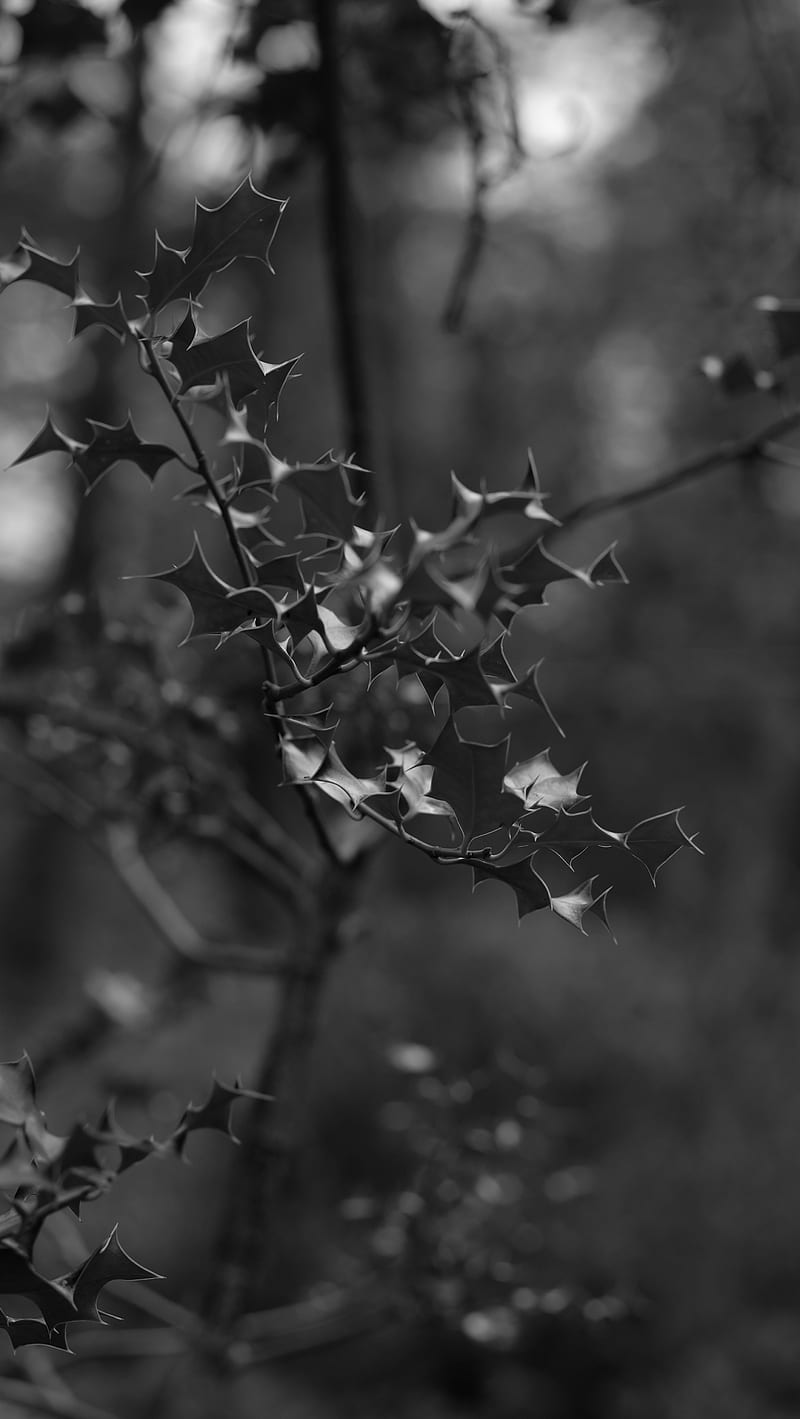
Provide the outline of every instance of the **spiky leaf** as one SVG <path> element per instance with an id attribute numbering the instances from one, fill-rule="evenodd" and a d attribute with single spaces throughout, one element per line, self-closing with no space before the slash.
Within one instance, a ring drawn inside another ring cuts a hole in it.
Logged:
<path id="1" fill-rule="evenodd" d="M 256 259 L 270 269 L 269 251 L 285 202 L 268 197 L 256 190 L 249 175 L 218 208 L 208 208 L 196 202 L 193 237 L 190 247 L 180 251 L 166 246 L 157 236 L 154 266 L 146 275 L 148 286 L 147 305 L 153 314 L 177 299 L 193 300 L 199 296 L 212 276 L 224 270 L 238 257 Z"/>
<path id="2" fill-rule="evenodd" d="M 697 848 L 693 838 L 686 834 L 679 821 L 680 810 L 673 810 L 642 821 L 626 832 L 623 836 L 624 845 L 646 867 L 654 882 L 661 867 L 685 845 Z"/>
<path id="3" fill-rule="evenodd" d="M 513 797 L 503 791 L 503 779 L 506 767 L 509 737 L 494 745 L 471 743 L 461 738 L 451 715 L 435 742 L 425 755 L 424 762 L 432 766 L 434 772 L 430 790 L 434 797 L 451 805 L 460 825 L 465 846 L 500 827 L 508 826 L 517 819 L 519 808 Z"/>
<path id="4" fill-rule="evenodd" d="M 268 1096 L 244 1087 L 239 1079 L 229 1086 L 214 1078 L 209 1098 L 200 1106 L 188 1105 L 170 1139 L 171 1146 L 181 1155 L 184 1151 L 189 1135 L 197 1130 L 210 1130 L 222 1132 L 233 1141 L 238 1142 L 232 1131 L 231 1122 L 232 1108 L 238 1100 L 247 1099 L 262 1102 L 268 1102 Z"/>
<path id="5" fill-rule="evenodd" d="M 61 262 L 49 256 L 33 242 L 27 231 L 23 227 L 18 244 L 12 252 L 0 260 L 0 293 L 18 281 L 29 280 L 45 285 L 73 299 L 76 295 L 78 276 L 78 252 L 67 262 Z"/>
<path id="6" fill-rule="evenodd" d="M 520 858 L 507 858 L 488 859 L 473 865 L 474 886 L 484 881 L 498 881 L 511 888 L 515 894 L 519 921 L 530 913 L 551 907 L 551 895 L 546 884 L 533 867 L 533 854 Z"/>
<path id="7" fill-rule="evenodd" d="M 182 461 L 175 450 L 166 445 L 141 440 L 133 425 L 130 415 L 122 425 L 114 426 L 89 420 L 94 435 L 88 444 L 70 438 L 57 429 L 48 413 L 42 428 L 11 466 L 15 466 L 53 452 L 69 454 L 71 465 L 80 469 L 89 492 L 109 470 L 120 462 L 132 462 L 152 481 L 162 466 L 173 460 Z"/>
<path id="8" fill-rule="evenodd" d="M 163 1279 L 159 1274 L 138 1264 L 119 1244 L 116 1225 L 107 1240 L 94 1250 L 84 1263 L 68 1274 L 60 1278 L 58 1284 L 66 1290 L 71 1297 L 78 1319 L 102 1322 L 103 1318 L 97 1304 L 99 1296 L 106 1285 L 119 1281 L 156 1280 Z"/>

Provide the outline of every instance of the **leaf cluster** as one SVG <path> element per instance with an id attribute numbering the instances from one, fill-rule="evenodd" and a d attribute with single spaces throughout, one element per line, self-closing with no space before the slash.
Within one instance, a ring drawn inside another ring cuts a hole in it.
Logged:
<path id="1" fill-rule="evenodd" d="M 183 1158 L 190 1134 L 201 1129 L 213 1129 L 231 1137 L 231 1110 L 239 1098 L 262 1098 L 237 1081 L 228 1087 L 215 1079 L 208 1099 L 200 1106 L 189 1105 L 171 1133 L 163 1140 L 131 1134 L 118 1123 L 112 1104 L 105 1107 L 96 1123 L 77 1122 L 64 1137 L 52 1133 L 37 1102 L 34 1071 L 26 1054 L 21 1059 L 0 1065 L 0 1123 L 10 1137 L 0 1158 L 0 1187 L 8 1207 L 0 1216 L 0 1297 L 26 1299 L 39 1313 L 38 1317 L 16 1317 L 0 1308 L 0 1328 L 5 1330 L 15 1350 L 27 1344 L 44 1344 L 68 1350 L 68 1328 L 73 1321 L 92 1321 L 104 1324 L 113 1318 L 99 1305 L 101 1293 L 108 1284 L 119 1281 L 159 1279 L 154 1272 L 134 1261 L 119 1243 L 117 1229 L 78 1266 L 61 1275 L 48 1278 L 36 1267 L 33 1248 L 48 1217 L 67 1208 L 79 1217 L 82 1206 L 106 1193 L 121 1174 L 147 1158 Z"/>
<path id="2" fill-rule="evenodd" d="M 129 420 L 118 429 L 94 423 L 89 441 L 69 438 L 49 419 L 17 461 L 61 453 L 82 471 L 89 490 L 119 461 L 140 468 L 151 481 L 173 459 L 192 469 L 194 479 L 182 496 L 214 512 L 224 525 L 239 571 L 236 585 L 218 575 L 197 538 L 185 560 L 152 575 L 186 597 L 193 620 L 186 639 L 212 636 L 218 647 L 245 642 L 261 657 L 264 710 L 277 735 L 285 783 L 359 821 L 366 818 L 442 863 L 471 866 L 474 884 L 496 881 L 513 891 L 520 917 L 547 908 L 581 929 L 587 912 L 606 920 L 607 889 L 592 874 L 556 892 L 542 873 L 555 858 L 571 873 L 586 851 L 619 848 L 640 860 L 652 876 L 688 839 L 675 811 L 644 820 L 625 831 L 600 826 L 581 787 L 582 768 L 563 771 L 551 759 L 548 740 L 554 724 L 540 685 L 540 661 L 519 672 L 513 665 L 511 645 L 516 618 L 538 612 L 555 582 L 571 582 L 587 591 L 626 580 L 611 546 L 585 567 L 568 566 L 548 551 L 547 535 L 556 526 L 530 453 L 521 481 L 504 490 L 468 487 L 453 475 L 451 514 L 445 526 L 432 532 L 414 524 L 387 529 L 354 491 L 365 471 L 333 452 L 312 463 L 291 464 L 274 455 L 269 442 L 279 399 L 294 362 L 271 366 L 256 354 L 246 322 L 209 337 L 198 326 L 199 298 L 210 279 L 241 257 L 269 266 L 270 248 L 284 204 L 259 193 L 248 178 L 216 209 L 197 204 L 192 240 L 183 250 L 156 240 L 154 264 L 145 276 L 144 314 L 130 320 L 117 299 L 94 301 L 79 283 L 78 258 L 57 262 L 23 234 L 17 247 L 0 265 L 2 284 L 35 279 L 68 296 L 76 312 L 75 336 L 96 326 L 138 346 L 141 363 L 168 400 L 193 457 L 141 438 Z M 349 750 L 339 707 L 348 681 L 368 701 L 387 674 L 416 708 L 413 738 L 400 738 L 386 724 L 383 745 L 371 763 Z M 505 715 L 511 703 L 523 704 L 542 724 L 542 748 L 531 757 L 515 761 Z M 202 401 L 220 420 L 216 455 L 202 449 L 192 429 L 192 413 Z M 469 731 L 475 711 L 481 711 L 481 732 Z"/>

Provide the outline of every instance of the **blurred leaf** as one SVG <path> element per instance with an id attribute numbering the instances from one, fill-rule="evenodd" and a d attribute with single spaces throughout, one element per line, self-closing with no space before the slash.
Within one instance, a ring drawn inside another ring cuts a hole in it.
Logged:
<path id="1" fill-rule="evenodd" d="M 782 300 L 770 295 L 766 295 L 757 299 L 755 303 L 757 309 L 765 315 L 770 326 L 779 357 L 788 358 L 800 352 L 800 300 L 794 299 Z"/>
<path id="2" fill-rule="evenodd" d="M 74 300 L 78 289 L 78 252 L 67 262 L 61 262 L 49 256 L 36 246 L 23 227 L 17 247 L 7 256 L 0 260 L 0 293 L 18 281 L 29 280 L 48 286 Z"/>
<path id="3" fill-rule="evenodd" d="M 199 1106 L 188 1105 L 169 1141 L 171 1145 L 179 1154 L 183 1154 L 189 1134 L 199 1130 L 211 1130 L 224 1133 L 233 1141 L 238 1142 L 231 1128 L 232 1108 L 239 1099 L 246 1099 L 259 1102 L 269 1102 L 269 1096 L 244 1088 L 239 1079 L 230 1087 L 213 1078 L 211 1093 L 205 1103 Z"/>

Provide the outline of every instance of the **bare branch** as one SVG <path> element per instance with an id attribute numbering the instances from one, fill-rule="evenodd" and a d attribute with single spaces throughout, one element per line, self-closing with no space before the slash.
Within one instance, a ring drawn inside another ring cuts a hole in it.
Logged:
<path id="1" fill-rule="evenodd" d="M 35 1387 L 26 1382 L 2 1377 L 0 1381 L 0 1403 L 3 1407 L 7 1405 L 9 1414 L 18 1409 L 42 1415 L 56 1416 L 60 1419 L 118 1419 L 111 1412 L 86 1403 L 71 1395 L 65 1395 L 59 1390 Z"/>
<path id="2" fill-rule="evenodd" d="M 464 14 L 453 36 L 451 55 L 451 75 L 462 124 L 469 147 L 472 189 L 462 248 L 446 300 L 442 318 L 443 327 L 450 332 L 458 332 L 463 321 L 469 296 L 484 249 L 488 227 L 487 203 L 491 193 L 517 171 L 525 157 L 519 127 L 511 59 L 503 39 L 472 14 Z M 491 106 L 499 123 L 504 152 L 493 168 L 488 151 L 493 134 L 482 110 L 481 87 L 491 89 Z"/>
<path id="3" fill-rule="evenodd" d="M 800 409 L 795 408 L 764 426 L 754 434 L 722 442 L 712 449 L 688 459 L 651 481 L 634 488 L 589 499 L 569 510 L 561 517 L 559 526 L 548 534 L 551 541 L 567 530 L 577 525 L 603 515 L 630 507 L 695 481 L 705 475 L 728 466 L 765 458 L 775 462 L 775 451 L 770 449 L 770 444 L 800 425 Z M 781 460 L 785 462 L 786 450 Z"/>
<path id="4" fill-rule="evenodd" d="M 37 683 L 21 681 L 0 685 L 0 717 L 5 717 L 23 726 L 32 718 L 39 717 L 101 740 L 122 743 L 167 765 L 183 767 L 198 782 L 224 791 L 223 800 L 256 835 L 267 850 L 283 868 L 287 881 L 298 884 L 310 871 L 308 852 L 295 843 L 268 810 L 208 759 L 190 751 L 184 743 L 174 740 L 157 726 L 135 721 L 117 713 L 49 697 Z"/>

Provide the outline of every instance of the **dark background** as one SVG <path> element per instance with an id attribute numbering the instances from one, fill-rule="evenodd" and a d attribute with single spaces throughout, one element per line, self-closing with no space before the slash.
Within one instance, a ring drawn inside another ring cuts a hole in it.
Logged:
<path id="1" fill-rule="evenodd" d="M 800 831 L 798 471 L 786 463 L 732 468 L 573 533 L 558 554 L 584 562 L 614 539 L 631 584 L 594 593 L 558 586 L 528 634 L 567 742 L 553 753 L 565 771 L 584 759 L 599 821 L 614 829 L 681 804 L 706 856 L 682 852 L 652 890 L 643 871 L 619 870 L 611 906 L 616 942 L 593 923 L 586 938 L 539 914 L 515 927 L 513 900 L 390 849 L 372 874 L 364 930 L 329 991 L 316 1060 L 305 1196 L 290 1223 L 275 1297 L 288 1300 L 381 1250 L 382 1209 L 411 1166 L 385 1107 L 417 1086 L 385 1062 L 392 1041 L 414 1041 L 433 1049 L 444 1081 L 488 1070 L 487 1110 L 496 1124 L 516 1107 L 519 1085 L 496 1061 L 504 1046 L 533 1069 L 538 1115 L 501 1177 L 520 1182 L 452 1223 L 515 1268 L 498 1274 L 503 1300 L 477 1289 L 466 1329 L 402 1328 L 249 1376 L 241 1410 L 299 1417 L 357 1414 L 723 1417 L 790 1415 L 800 1399 L 797 843 Z M 796 295 L 800 189 L 799 22 L 788 0 L 576 4 L 565 25 L 505 0 L 482 0 L 475 13 L 509 43 L 526 162 L 491 195 L 489 232 L 459 330 L 444 331 L 441 316 L 461 245 L 469 199 L 467 146 L 446 81 L 442 29 L 411 0 L 358 6 L 344 10 L 343 80 L 370 449 L 385 505 L 430 527 L 446 519 L 450 468 L 470 485 L 511 486 L 531 445 L 556 514 L 593 495 L 640 487 L 686 455 L 775 416 L 776 396 L 752 391 L 732 399 L 699 372 L 708 353 L 746 350 L 758 364 L 772 358 L 768 332 L 751 305 L 760 294 Z M 137 40 L 111 15 L 112 40 L 55 23 L 54 6 L 7 4 L 0 15 L 2 249 L 12 249 L 21 224 L 62 259 L 81 243 L 85 279 L 111 291 L 151 264 L 153 226 L 177 246 L 188 241 L 193 196 L 217 204 L 250 168 L 269 193 L 291 197 L 273 248 L 274 278 L 251 264 L 220 278 L 204 300 L 212 329 L 252 313 L 257 348 L 272 362 L 303 352 L 300 377 L 286 389 L 273 445 L 286 458 L 314 458 L 347 440 L 328 274 L 320 156 L 314 141 L 312 32 L 300 6 L 286 8 L 253 55 L 231 56 L 232 3 L 188 0 L 184 4 L 127 7 Z M 32 811 L 23 792 L 1 789 L 2 1057 L 37 1051 L 80 1000 L 87 970 L 147 971 L 158 945 L 117 886 L 69 829 Z M 0 474 L 0 586 L 9 636 L 32 607 L 75 586 L 129 606 L 117 578 L 168 565 L 188 553 L 192 522 L 172 472 L 150 488 L 129 466 L 111 473 L 91 502 L 81 502 L 77 476 L 46 460 Z M 8 464 L 39 428 L 45 401 L 76 437 L 86 416 L 120 422 L 129 404 L 145 437 L 170 437 L 164 414 L 106 334 L 69 344 L 70 316 L 55 293 L 20 282 L 0 308 L 0 454 Z M 147 1038 L 132 1037 L 49 1081 L 44 1100 L 55 1129 L 113 1091 L 132 1120 L 157 1128 L 209 1079 L 248 1073 L 270 1014 L 271 990 L 221 986 L 214 1003 Z M 207 1273 L 215 1222 L 225 1204 L 226 1150 L 198 1139 L 191 1170 L 167 1164 L 132 1174 L 83 1224 L 91 1240 L 115 1220 L 134 1255 L 167 1275 L 166 1293 L 190 1300 Z M 187 910 L 211 935 L 232 920 L 263 932 L 263 907 L 220 870 L 178 851 L 159 866 Z M 75 1385 L 120 1414 L 139 1411 L 120 1362 L 73 1364 Z M 528 1306 L 536 1298 L 528 1346 L 460 1345 Z M 227 694 L 209 646 L 201 651 L 210 686 Z"/>

